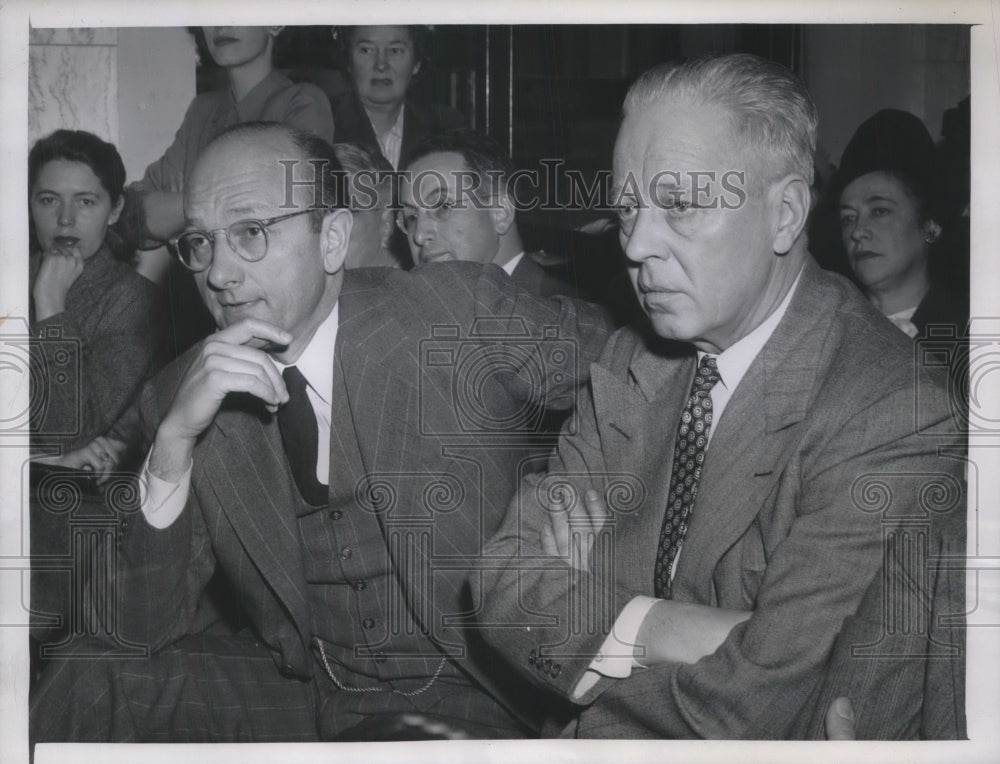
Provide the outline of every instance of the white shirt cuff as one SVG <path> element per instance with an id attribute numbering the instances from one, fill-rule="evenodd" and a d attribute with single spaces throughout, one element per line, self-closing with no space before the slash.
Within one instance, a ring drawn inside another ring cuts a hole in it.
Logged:
<path id="1" fill-rule="evenodd" d="M 143 466 L 139 481 L 140 501 L 140 508 L 147 522 L 156 529 L 164 529 L 170 526 L 180 515 L 185 507 L 189 490 L 193 462 L 189 462 L 185 472 L 177 483 L 168 482 L 152 474 L 149 469 L 152 448 Z"/>
<path id="2" fill-rule="evenodd" d="M 634 661 L 633 656 L 638 633 L 645 616 L 658 600 L 652 597 L 640 595 L 630 600 L 613 624 L 611 631 L 602 644 L 600 650 L 573 690 L 572 697 L 578 699 L 596 684 L 600 676 L 615 678 L 625 678 L 631 675 L 632 668 L 641 665 Z"/>

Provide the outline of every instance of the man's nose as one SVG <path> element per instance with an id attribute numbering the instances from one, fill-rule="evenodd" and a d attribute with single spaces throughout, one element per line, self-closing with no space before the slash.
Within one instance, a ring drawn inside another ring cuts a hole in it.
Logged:
<path id="1" fill-rule="evenodd" d="M 376 52 L 375 64 L 375 68 L 381 70 L 386 69 L 388 64 L 386 51 L 382 49 L 378 49 Z"/>
<path id="2" fill-rule="evenodd" d="M 662 255 L 666 248 L 666 243 L 662 232 L 656 224 L 655 215 L 655 210 L 647 209 L 638 209 L 635 214 L 635 220 L 623 246 L 626 257 L 633 262 L 640 263 L 651 257 Z"/>
<path id="3" fill-rule="evenodd" d="M 246 262 L 231 246 L 224 231 L 217 231 L 212 234 L 213 238 L 213 257 L 207 273 L 208 283 L 217 290 L 223 290 L 231 287 L 241 281 L 244 267 Z"/>
<path id="4" fill-rule="evenodd" d="M 436 227 L 431 215 L 424 210 L 417 209 L 413 235 L 413 240 L 416 245 L 421 247 L 434 238 L 436 231 Z"/>

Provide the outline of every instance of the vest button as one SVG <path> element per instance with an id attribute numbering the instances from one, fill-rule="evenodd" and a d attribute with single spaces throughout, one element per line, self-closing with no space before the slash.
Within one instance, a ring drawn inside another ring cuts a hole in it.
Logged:
<path id="1" fill-rule="evenodd" d="M 372 629 L 375 625 L 375 619 L 371 617 L 367 617 L 362 620 L 362 625 L 364 629 Z"/>
<path id="2" fill-rule="evenodd" d="M 346 546 L 341 549 L 340 553 L 340 557 L 344 560 L 349 559 L 352 555 L 352 550 L 350 546 Z"/>
<path id="3" fill-rule="evenodd" d="M 333 520 L 337 521 L 341 520 L 343 516 L 343 512 L 338 509 L 330 511 L 330 515 Z"/>
<path id="4" fill-rule="evenodd" d="M 359 592 L 363 591 L 366 587 L 366 582 L 362 580 L 355 582 L 354 586 L 355 590 Z"/>

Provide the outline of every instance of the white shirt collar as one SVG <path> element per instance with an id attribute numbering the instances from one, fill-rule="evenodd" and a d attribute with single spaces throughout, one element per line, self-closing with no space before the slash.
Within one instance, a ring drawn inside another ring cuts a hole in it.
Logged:
<path id="1" fill-rule="evenodd" d="M 912 318 L 916 311 L 918 306 L 915 306 L 886 316 L 893 324 L 911 338 L 915 338 L 919 333 L 918 327 L 912 322 Z"/>
<path id="2" fill-rule="evenodd" d="M 333 356 L 339 323 L 339 300 L 318 328 L 298 359 L 294 364 L 284 364 L 271 357 L 280 373 L 289 365 L 295 365 L 303 375 L 315 395 L 329 406 L 331 402 L 333 369 Z"/>
<path id="3" fill-rule="evenodd" d="M 383 155 L 394 169 L 398 168 L 399 161 L 401 153 L 401 148 L 404 126 L 404 122 L 405 104 L 399 111 L 397 118 L 392 126 L 388 131 L 381 135 L 376 132 L 376 138 L 382 151 Z M 372 122 L 370 116 L 368 121 Z"/>
<path id="4" fill-rule="evenodd" d="M 513 272 L 526 253 L 522 251 L 500 266 L 508 275 L 513 275 Z"/>
<path id="5" fill-rule="evenodd" d="M 770 338 L 786 312 L 792 297 L 801 279 L 801 269 L 787 294 L 777 308 L 759 325 L 752 331 L 722 352 L 715 356 L 721 384 L 731 392 L 736 388 L 754 360 Z M 699 365 L 707 353 L 699 350 L 697 354 Z"/>

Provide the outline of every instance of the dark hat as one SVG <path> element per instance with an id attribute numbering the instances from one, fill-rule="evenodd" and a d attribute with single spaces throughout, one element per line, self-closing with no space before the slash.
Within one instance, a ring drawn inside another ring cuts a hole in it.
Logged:
<path id="1" fill-rule="evenodd" d="M 851 181 L 872 172 L 886 172 L 900 179 L 921 202 L 925 213 L 932 217 L 938 209 L 938 197 L 937 186 L 940 181 L 936 146 L 922 121 L 911 113 L 895 109 L 886 109 L 878 112 L 861 124 L 844 150 L 834 184 L 836 198 Z"/>

